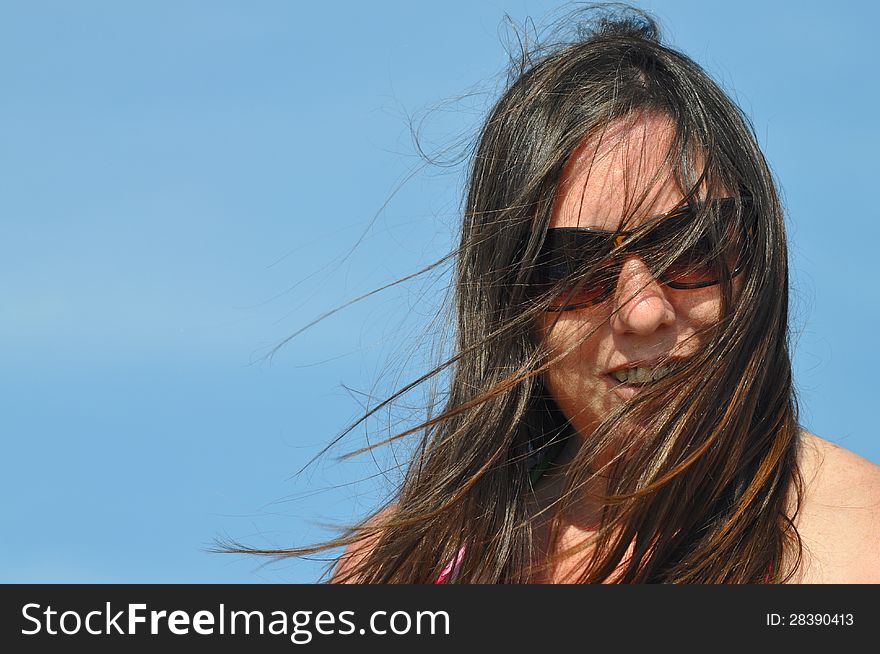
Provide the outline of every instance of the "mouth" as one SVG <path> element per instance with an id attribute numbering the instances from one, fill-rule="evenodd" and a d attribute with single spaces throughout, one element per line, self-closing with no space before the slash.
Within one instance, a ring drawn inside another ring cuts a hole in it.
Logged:
<path id="1" fill-rule="evenodd" d="M 626 368 L 621 368 L 608 374 L 611 378 L 620 383 L 634 385 L 643 385 L 661 379 L 670 373 L 673 368 L 669 363 L 655 366 L 637 366 Z"/>
<path id="2" fill-rule="evenodd" d="M 624 399 L 629 399 L 649 384 L 665 377 L 674 371 L 674 361 L 666 361 L 665 363 L 652 365 L 646 362 L 640 365 L 619 368 L 610 372 L 605 375 L 615 393 Z"/>

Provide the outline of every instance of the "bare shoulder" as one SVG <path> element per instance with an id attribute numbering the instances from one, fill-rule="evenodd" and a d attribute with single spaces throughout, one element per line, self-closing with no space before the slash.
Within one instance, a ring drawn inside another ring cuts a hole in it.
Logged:
<path id="1" fill-rule="evenodd" d="M 367 557 L 376 543 L 379 537 L 378 533 L 372 536 L 368 536 L 349 545 L 339 558 L 330 582 L 348 584 L 359 583 L 355 572 L 359 563 Z M 394 511 L 396 505 L 390 505 L 375 514 L 364 522 L 364 526 L 375 526 Z"/>
<path id="2" fill-rule="evenodd" d="M 799 461 L 804 483 L 804 493 L 801 506 L 795 521 L 804 546 L 804 560 L 796 580 L 806 583 L 880 583 L 880 494 L 880 466 L 840 446 L 803 429 Z"/>

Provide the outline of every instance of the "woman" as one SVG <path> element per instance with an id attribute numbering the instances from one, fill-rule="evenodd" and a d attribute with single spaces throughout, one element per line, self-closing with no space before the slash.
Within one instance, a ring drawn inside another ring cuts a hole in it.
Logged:
<path id="1" fill-rule="evenodd" d="M 880 467 L 799 428 L 788 344 L 788 271 L 783 216 L 774 182 L 746 119 L 728 97 L 689 58 L 660 44 L 653 20 L 635 10 L 601 17 L 576 42 L 524 56 L 509 85 L 484 124 L 473 160 L 455 278 L 456 356 L 433 372 L 451 371 L 445 405 L 418 428 L 422 439 L 395 502 L 324 547 L 346 545 L 332 579 L 337 582 L 400 583 L 642 583 L 880 582 Z M 304 549 L 263 553 L 302 554 Z"/>

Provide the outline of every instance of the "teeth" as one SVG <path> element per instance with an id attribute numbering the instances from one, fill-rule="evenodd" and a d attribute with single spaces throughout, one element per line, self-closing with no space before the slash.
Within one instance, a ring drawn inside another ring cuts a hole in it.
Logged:
<path id="1" fill-rule="evenodd" d="M 652 369 L 645 367 L 638 367 L 615 371 L 612 375 L 618 381 L 622 383 L 632 383 L 643 384 L 653 380 L 658 380 L 667 375 L 670 371 L 670 366 L 665 365 L 661 365 Z"/>
<path id="2" fill-rule="evenodd" d="M 653 370 L 652 377 L 653 380 L 658 380 L 668 374 L 669 370 L 669 366 L 658 366 Z"/>
<path id="3" fill-rule="evenodd" d="M 637 383 L 643 383 L 651 380 L 652 376 L 651 370 L 646 368 L 638 367 L 629 371 L 629 381 Z"/>

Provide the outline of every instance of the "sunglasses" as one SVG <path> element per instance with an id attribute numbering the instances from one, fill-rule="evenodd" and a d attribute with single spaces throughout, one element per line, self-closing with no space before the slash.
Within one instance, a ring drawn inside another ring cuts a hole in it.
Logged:
<path id="1" fill-rule="evenodd" d="M 752 215 L 752 203 L 749 197 L 724 198 L 696 205 L 687 205 L 651 219 L 633 231 L 613 231 L 590 228 L 549 228 L 538 261 L 536 279 L 540 292 L 553 294 L 548 311 L 567 311 L 597 304 L 608 298 L 614 292 L 625 257 L 633 255 L 639 256 L 649 268 L 653 276 L 668 287 L 676 289 L 695 289 L 715 285 L 740 273 L 744 266 L 748 240 L 751 234 L 746 217 Z M 714 223 L 689 246 L 682 250 L 680 244 L 687 239 L 695 213 L 707 210 L 715 216 Z M 680 251 L 671 262 L 669 253 Z"/>

